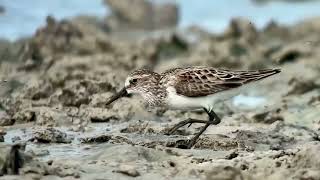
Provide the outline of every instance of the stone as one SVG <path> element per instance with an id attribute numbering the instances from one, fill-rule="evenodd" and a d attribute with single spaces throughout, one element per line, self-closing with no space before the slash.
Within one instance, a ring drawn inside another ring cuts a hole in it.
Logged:
<path id="1" fill-rule="evenodd" d="M 243 178 L 243 176 L 240 170 L 240 169 L 235 168 L 230 166 L 216 166 L 218 167 L 213 167 L 211 171 L 206 172 L 206 180 L 242 180 Z"/>
<path id="2" fill-rule="evenodd" d="M 0 111 L 0 126 L 8 126 L 13 125 L 15 121 L 4 111 Z"/>
<path id="3" fill-rule="evenodd" d="M 118 170 L 114 171 L 116 172 L 124 174 L 131 177 L 136 177 L 140 176 L 140 174 L 134 166 L 122 164 L 122 165 L 119 166 Z"/>
<path id="4" fill-rule="evenodd" d="M 137 0 L 133 1 L 127 0 L 120 1 L 114 0 L 105 0 L 105 2 L 111 10 L 111 15 L 107 17 L 106 22 L 111 29 L 115 31 L 124 31 L 125 29 L 152 30 L 171 27 L 175 27 L 178 23 L 179 11 L 177 5 L 170 3 L 162 4 L 158 4 L 145 0 Z M 135 8 L 135 11 L 130 10 Z"/>
<path id="5" fill-rule="evenodd" d="M 54 128 L 48 128 L 44 129 L 36 130 L 34 133 L 32 140 L 34 140 L 40 143 L 71 143 L 72 139 L 72 138 L 67 135 L 66 133 Z"/>
<path id="6" fill-rule="evenodd" d="M 30 157 L 29 157 L 23 153 L 24 151 L 25 146 L 21 144 L 8 145 L 2 144 L 0 146 L 0 176 L 2 175 L 9 174 L 13 175 L 14 174 L 19 174 L 20 169 L 24 166 L 24 164 L 30 161 Z"/>

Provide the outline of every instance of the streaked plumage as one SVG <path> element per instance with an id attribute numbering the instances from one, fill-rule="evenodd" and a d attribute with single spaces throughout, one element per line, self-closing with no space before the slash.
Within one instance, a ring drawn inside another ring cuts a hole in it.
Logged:
<path id="1" fill-rule="evenodd" d="M 166 73 L 161 74 L 164 80 L 169 78 L 172 83 L 178 94 L 189 97 L 198 97 L 210 95 L 216 93 L 238 87 L 242 85 L 250 82 L 259 80 L 280 72 L 279 70 L 269 69 L 264 70 L 248 71 L 239 71 L 221 70 L 213 68 L 207 67 L 191 67 L 187 68 L 182 68 L 173 70 Z"/>
<path id="2" fill-rule="evenodd" d="M 245 71 L 236 71 L 221 69 L 217 69 L 212 67 L 196 66 L 195 67 L 177 68 L 168 70 L 160 74 L 152 71 L 143 69 L 132 72 L 127 78 L 125 82 L 125 87 L 116 95 L 109 100 L 107 104 L 111 103 L 118 98 L 127 94 L 140 94 L 150 106 L 163 106 L 168 108 L 183 109 L 196 109 L 203 108 L 209 114 L 209 121 L 203 131 L 195 136 L 192 141 L 193 145 L 196 140 L 209 124 L 216 124 L 220 122 L 220 120 L 213 111 L 214 104 L 218 101 L 220 95 L 229 93 L 233 89 L 237 88 L 245 84 L 256 81 L 271 76 L 280 72 L 280 69 L 269 69 Z M 193 122 L 199 122 L 199 120 L 197 121 L 193 120 Z M 188 121 L 186 124 L 192 122 Z"/>

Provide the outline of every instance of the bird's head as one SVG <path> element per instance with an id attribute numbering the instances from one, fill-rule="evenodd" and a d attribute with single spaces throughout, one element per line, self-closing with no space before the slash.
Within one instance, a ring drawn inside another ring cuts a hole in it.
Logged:
<path id="1" fill-rule="evenodd" d="M 106 104 L 106 105 L 110 104 L 120 98 L 128 95 L 129 94 L 139 94 L 144 97 L 146 93 L 153 88 L 156 88 L 160 78 L 160 74 L 145 69 L 141 69 L 139 70 L 134 71 L 130 74 L 129 74 L 125 81 L 125 83 L 124 87 L 120 91 L 110 98 Z"/>

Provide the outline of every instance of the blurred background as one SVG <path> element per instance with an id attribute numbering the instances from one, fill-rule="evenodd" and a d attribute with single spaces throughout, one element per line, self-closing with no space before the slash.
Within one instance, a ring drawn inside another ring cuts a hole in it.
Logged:
<path id="1" fill-rule="evenodd" d="M 180 28 L 196 25 L 202 27 L 207 30 L 213 32 L 222 32 L 227 26 L 232 17 L 243 17 L 253 22 L 258 28 L 262 28 L 273 20 L 281 24 L 290 25 L 294 24 L 306 18 L 314 17 L 320 15 L 319 8 L 320 2 L 316 0 L 249 0 L 231 1 L 207 0 L 200 3 L 195 1 L 188 2 L 181 0 L 170 1 L 166 0 L 151 0 L 157 4 L 162 4 L 170 2 L 175 3 L 179 10 L 179 20 L 176 25 Z M 45 1 L 39 0 L 21 1 L 1 0 L 0 23 L 1 28 L 0 32 L 2 38 L 13 40 L 26 36 L 32 35 L 39 26 L 44 25 L 46 16 L 51 15 L 58 20 L 74 17 L 80 15 L 86 15 L 95 16 L 101 20 L 112 13 L 113 9 L 101 0 L 94 0 L 90 1 L 82 0 L 71 0 L 67 1 L 59 0 L 49 0 Z"/>
<path id="2" fill-rule="evenodd" d="M 88 179 L 118 179 L 129 176 L 139 176 L 143 179 L 170 179 L 174 177 L 186 179 L 215 179 L 222 176 L 226 179 L 249 177 L 245 179 L 320 179 L 320 163 L 317 157 L 320 150 L 320 78 L 320 0 L 177 0 L 173 1 L 149 0 L 0 0 L 0 152 L 3 144 L 23 143 L 26 150 L 39 160 L 40 166 L 31 165 L 22 172 L 40 176 L 48 175 Z M 206 119 L 207 115 L 202 112 L 174 111 L 152 108 L 148 110 L 139 96 L 126 97 L 105 108 L 105 101 L 122 87 L 127 75 L 135 69 L 146 68 L 159 72 L 182 66 L 209 66 L 220 68 L 247 70 L 252 69 L 281 68 L 282 72 L 249 88 L 227 101 L 216 105 L 214 110 L 223 118 L 218 126 L 210 126 L 193 149 L 182 151 L 176 147 L 194 134 L 200 126 L 183 127 L 175 136 L 163 136 L 164 132 L 172 125 L 188 118 Z M 4 153 L 0 153 L 0 177 L 3 163 Z M 131 164 L 123 168 L 121 164 Z"/>

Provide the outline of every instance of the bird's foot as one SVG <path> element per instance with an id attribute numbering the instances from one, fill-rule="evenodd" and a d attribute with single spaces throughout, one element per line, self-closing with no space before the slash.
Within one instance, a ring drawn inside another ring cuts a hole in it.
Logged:
<path id="1" fill-rule="evenodd" d="M 190 119 L 187 119 L 178 123 L 168 130 L 165 134 L 166 135 L 171 135 L 180 128 L 188 124 L 189 124 L 188 127 L 189 127 L 194 123 L 203 123 L 208 124 L 206 123 L 213 124 L 217 122 L 213 121 L 208 121 L 204 120 L 192 119 L 188 118 Z M 219 123 L 218 121 L 217 125 Z"/>
<path id="2" fill-rule="evenodd" d="M 191 149 L 196 143 L 198 139 L 198 136 L 197 138 L 193 137 L 188 143 L 187 145 L 187 149 Z"/>
<path id="3" fill-rule="evenodd" d="M 211 120 L 211 124 L 216 125 L 220 123 L 221 121 L 221 119 L 219 118 L 215 118 L 212 122 Z"/>
<path id="4" fill-rule="evenodd" d="M 176 148 L 185 149 L 191 149 L 196 143 L 198 139 L 198 137 L 193 137 L 193 138 L 189 140 L 185 140 L 176 144 L 175 146 Z"/>

